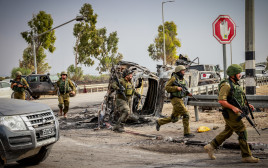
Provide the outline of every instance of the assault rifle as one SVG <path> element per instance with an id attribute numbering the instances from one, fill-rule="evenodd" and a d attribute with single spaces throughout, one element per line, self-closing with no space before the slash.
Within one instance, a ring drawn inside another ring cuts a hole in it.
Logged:
<path id="1" fill-rule="evenodd" d="M 10 83 L 17 83 L 18 85 L 22 85 L 30 94 L 31 96 L 33 92 L 32 91 L 29 86 L 28 88 L 27 85 L 23 84 L 22 82 L 21 84 L 21 81 L 10 80 Z M 26 86 L 26 89 L 25 87 Z"/>
<path id="2" fill-rule="evenodd" d="M 117 84 L 119 88 L 119 90 L 117 90 L 117 94 L 118 93 L 122 95 L 123 95 L 124 98 L 127 102 L 127 98 L 124 91 L 125 91 L 125 88 L 120 84 L 122 83 L 120 83 L 115 70 L 113 65 L 111 71 L 114 75 L 114 79 Z"/>
<path id="3" fill-rule="evenodd" d="M 240 105 L 235 97 L 233 97 L 234 105 L 232 102 L 231 104 L 238 108 L 242 111 L 241 115 L 236 119 L 236 121 L 240 121 L 241 119 L 245 117 L 250 124 L 256 131 L 260 136 L 260 134 L 258 130 L 257 131 L 256 125 L 254 121 L 254 117 L 252 111 L 252 110 L 249 105 L 247 99 L 245 95 L 244 97 L 246 101 L 246 106 L 243 106 L 243 107 Z M 252 119 L 252 120 L 250 119 L 248 115 L 250 114 Z"/>
<path id="4" fill-rule="evenodd" d="M 188 89 L 186 89 L 188 88 L 184 86 L 179 83 L 175 80 L 173 83 L 174 85 L 182 88 L 182 92 L 186 94 L 186 95 L 190 93 Z M 193 98 L 197 101 L 199 100 L 197 99 L 192 95 Z"/>

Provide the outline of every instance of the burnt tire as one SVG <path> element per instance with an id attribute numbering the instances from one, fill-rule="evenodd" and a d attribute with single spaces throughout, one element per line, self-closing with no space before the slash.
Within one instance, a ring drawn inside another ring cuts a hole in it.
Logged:
<path id="1" fill-rule="evenodd" d="M 36 95 L 38 96 L 31 96 L 35 99 L 39 99 L 40 97 L 40 95 Z"/>
<path id="2" fill-rule="evenodd" d="M 17 161 L 19 164 L 26 165 L 37 165 L 43 161 L 49 156 L 51 149 L 52 148 L 48 148 L 48 149 L 44 147 L 42 147 L 38 154 L 35 155 L 21 160 Z"/>

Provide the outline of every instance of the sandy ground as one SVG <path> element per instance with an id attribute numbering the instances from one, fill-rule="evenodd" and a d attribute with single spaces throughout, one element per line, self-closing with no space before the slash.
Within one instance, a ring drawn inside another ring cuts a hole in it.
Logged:
<path id="1" fill-rule="evenodd" d="M 61 126 L 61 138 L 54 146 L 51 153 L 47 159 L 39 165 L 29 167 L 48 168 L 54 168 L 58 167 L 71 168 L 75 167 L 88 168 L 119 168 L 117 167 L 132 168 L 140 167 L 149 168 L 166 168 L 185 167 L 185 168 L 196 167 L 268 167 L 268 149 L 258 150 L 252 150 L 254 156 L 261 158 L 260 162 L 256 164 L 247 164 L 241 162 L 240 150 L 228 149 L 220 149 L 216 151 L 217 160 L 209 160 L 207 155 L 204 151 L 202 146 L 184 144 L 188 139 L 183 139 L 183 130 L 182 121 L 164 125 L 159 132 L 155 130 L 154 122 L 136 125 L 127 125 L 125 130 L 148 135 L 154 135 L 161 138 L 148 137 L 126 133 L 116 133 L 107 129 L 103 129 L 95 131 L 96 123 L 85 120 L 90 115 L 95 115 L 99 108 L 105 92 L 99 93 L 81 94 L 71 99 L 71 107 L 68 120 L 59 119 Z M 213 110 L 204 111 L 199 113 L 200 120 L 197 123 L 195 120 L 193 107 L 187 107 L 191 115 L 190 122 L 191 130 L 196 136 L 190 140 L 194 141 L 208 143 L 219 133 L 223 130 L 224 122 L 220 112 Z M 268 112 L 255 112 L 255 116 L 261 136 L 260 137 L 250 125 L 245 121 L 248 130 L 249 142 L 268 144 Z M 42 97 L 38 102 L 49 104 L 54 111 L 57 112 L 57 97 Z M 164 104 L 163 115 L 170 115 L 172 104 Z M 206 126 L 212 129 L 211 131 L 200 133 L 195 132 L 199 126 Z M 227 142 L 237 142 L 237 135 L 234 134 Z M 6 167 L 21 167 L 17 164 L 11 164 Z M 153 122 L 157 118 L 151 118 Z M 263 87 L 268 90 L 267 86 Z"/>

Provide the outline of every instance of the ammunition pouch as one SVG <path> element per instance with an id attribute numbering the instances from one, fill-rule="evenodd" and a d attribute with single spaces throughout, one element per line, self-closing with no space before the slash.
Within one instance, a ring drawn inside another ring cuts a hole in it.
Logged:
<path id="1" fill-rule="evenodd" d="M 223 116 L 225 119 L 229 119 L 229 115 L 227 110 L 225 109 L 220 109 L 220 111 L 221 111 Z"/>

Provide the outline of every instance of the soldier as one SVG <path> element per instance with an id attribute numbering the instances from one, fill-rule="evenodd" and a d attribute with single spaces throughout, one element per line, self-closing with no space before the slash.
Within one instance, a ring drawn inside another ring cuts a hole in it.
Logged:
<path id="1" fill-rule="evenodd" d="M 75 94 L 76 90 L 75 86 L 74 85 L 68 77 L 67 79 L 67 74 L 64 70 L 62 73 L 61 71 L 61 77 L 56 83 L 59 90 L 58 95 L 59 107 L 60 111 L 59 112 L 59 116 L 62 116 L 62 111 L 64 114 L 64 118 L 67 118 L 67 114 L 69 107 L 69 102 L 70 104 L 69 97 L 70 97 L 69 94 Z M 64 109 L 63 107 L 64 104 Z"/>
<path id="2" fill-rule="evenodd" d="M 14 92 L 14 99 L 20 99 L 25 100 L 25 91 L 29 86 L 27 82 L 24 78 L 21 77 L 22 73 L 19 71 L 18 70 L 15 74 L 16 76 L 17 77 L 13 80 L 16 81 L 16 82 L 13 82 L 12 81 L 11 88 Z M 17 82 L 18 82 L 19 83 L 15 83 Z"/>
<path id="3" fill-rule="evenodd" d="M 180 65 L 175 68 L 175 73 L 172 73 L 172 76 L 167 83 L 165 88 L 167 92 L 171 93 L 171 102 L 173 106 L 173 110 L 171 116 L 169 117 L 156 120 L 156 130 L 158 131 L 160 130 L 160 126 L 166 124 L 170 122 L 176 123 L 181 115 L 183 118 L 184 133 L 184 137 L 189 138 L 195 137 L 194 136 L 194 134 L 190 133 L 189 122 L 189 114 L 185 106 L 182 98 L 186 96 L 192 96 L 192 94 L 188 92 L 186 93 L 182 92 L 182 88 L 174 85 L 174 81 L 176 81 L 182 85 L 186 86 L 186 82 L 184 78 L 185 70 L 186 70 L 185 66 L 181 65 Z"/>
<path id="4" fill-rule="evenodd" d="M 227 69 L 227 75 L 230 77 L 221 81 L 219 85 L 219 90 L 218 101 L 221 105 L 223 109 L 223 115 L 225 122 L 225 129 L 219 134 L 207 145 L 204 148 L 208 154 L 210 159 L 213 160 L 217 158 L 214 156 L 214 150 L 218 147 L 235 132 L 238 136 L 239 145 L 241 150 L 242 162 L 251 163 L 257 163 L 260 159 L 253 157 L 248 145 L 247 140 L 247 133 L 246 128 L 242 120 L 236 121 L 242 111 L 238 108 L 232 104 L 232 99 L 236 99 L 238 103 L 243 106 L 245 105 L 244 92 L 238 83 L 241 77 L 242 67 L 236 64 L 231 64 Z M 250 108 L 254 109 L 254 107 L 249 104 Z"/>
<path id="5" fill-rule="evenodd" d="M 117 91 L 116 98 L 116 105 L 119 112 L 120 116 L 116 124 L 113 128 L 113 131 L 122 132 L 124 132 L 124 124 L 128 118 L 130 114 L 130 106 L 132 98 L 132 97 L 134 94 L 139 98 L 141 97 L 139 93 L 136 92 L 133 85 L 131 81 L 132 79 L 132 71 L 125 69 L 123 72 L 123 79 L 122 77 L 119 81 L 121 85 L 122 85 L 124 89 L 122 90 L 120 90 L 120 88 L 116 82 L 115 81 L 112 85 L 112 88 Z M 127 97 L 124 97 L 124 93 L 125 95 Z"/>

